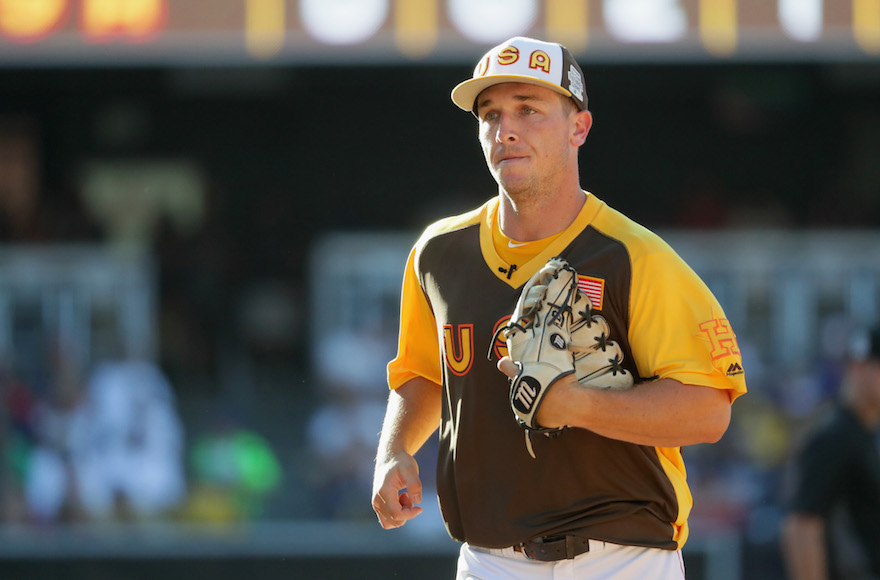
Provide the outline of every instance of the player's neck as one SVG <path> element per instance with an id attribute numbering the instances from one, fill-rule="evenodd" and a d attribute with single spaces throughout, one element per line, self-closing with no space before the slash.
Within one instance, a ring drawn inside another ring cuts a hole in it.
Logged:
<path id="1" fill-rule="evenodd" d="M 574 222 L 581 210 L 586 199 L 584 192 L 578 188 L 556 195 L 519 196 L 515 198 L 501 189 L 500 193 L 499 218 L 502 231 L 511 238 L 523 242 L 540 240 L 561 232 Z"/>

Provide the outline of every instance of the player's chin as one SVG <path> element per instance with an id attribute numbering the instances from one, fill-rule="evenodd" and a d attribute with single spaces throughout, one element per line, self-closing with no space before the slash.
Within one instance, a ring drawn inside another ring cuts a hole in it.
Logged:
<path id="1" fill-rule="evenodd" d="M 505 189 L 511 193 L 515 193 L 524 189 L 529 179 L 522 168 L 518 168 L 511 165 L 504 166 L 500 166 L 495 170 L 496 178 Z"/>
<path id="2" fill-rule="evenodd" d="M 535 180 L 528 176 L 519 174 L 513 175 L 511 171 L 506 175 L 502 175 L 497 178 L 499 185 L 509 198 L 515 202 L 519 201 L 523 202 L 533 198 L 538 190 Z"/>

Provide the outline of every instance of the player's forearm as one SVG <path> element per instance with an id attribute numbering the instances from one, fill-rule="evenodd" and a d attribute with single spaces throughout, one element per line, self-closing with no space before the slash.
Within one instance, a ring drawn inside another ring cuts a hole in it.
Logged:
<path id="1" fill-rule="evenodd" d="M 827 580 L 826 554 L 824 538 L 824 522 L 820 517 L 795 514 L 786 519 L 782 529 L 782 547 L 790 580 Z"/>
<path id="2" fill-rule="evenodd" d="M 440 386 L 424 378 L 414 378 L 397 389 L 390 392 L 378 450 L 378 457 L 380 461 L 401 451 L 408 454 L 413 455 L 418 451 L 440 424 L 442 399 Z"/>
<path id="3" fill-rule="evenodd" d="M 562 381 L 549 391 L 537 418 L 542 425 L 553 426 L 564 424 L 588 429 L 603 436 L 638 444 L 665 447 L 676 447 L 701 443 L 713 443 L 722 437 L 730 422 L 730 400 L 726 392 L 711 388 L 683 384 L 671 379 L 661 379 L 626 390 L 600 390 L 581 387 L 573 379 Z"/>

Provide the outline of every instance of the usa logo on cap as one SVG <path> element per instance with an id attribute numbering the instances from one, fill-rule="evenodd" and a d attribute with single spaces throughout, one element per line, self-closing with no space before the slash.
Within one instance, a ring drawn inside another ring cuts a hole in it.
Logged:
<path id="1" fill-rule="evenodd" d="M 463 110 L 474 111 L 475 101 L 480 92 L 493 85 L 506 82 L 517 82 L 542 86 L 571 98 L 581 110 L 586 110 L 587 104 L 583 72 L 569 51 L 563 45 L 522 37 L 514 37 L 492 49 L 481 58 L 474 70 L 472 78 L 457 85 L 452 92 L 452 101 Z"/>

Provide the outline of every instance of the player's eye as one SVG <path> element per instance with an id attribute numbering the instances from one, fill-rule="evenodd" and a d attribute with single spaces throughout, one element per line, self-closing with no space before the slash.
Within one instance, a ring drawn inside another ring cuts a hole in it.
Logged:
<path id="1" fill-rule="evenodd" d="M 494 120 L 498 118 L 498 113 L 494 111 L 490 111 L 486 113 L 485 113 L 483 117 L 484 122 L 485 121 L 490 121 Z"/>

